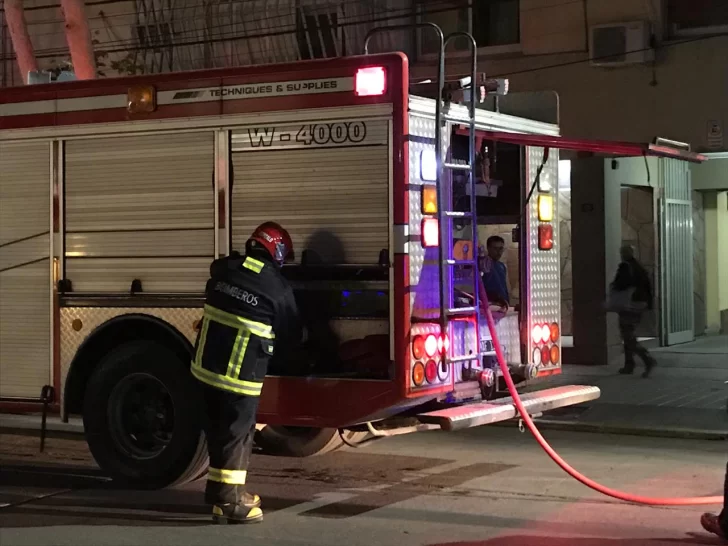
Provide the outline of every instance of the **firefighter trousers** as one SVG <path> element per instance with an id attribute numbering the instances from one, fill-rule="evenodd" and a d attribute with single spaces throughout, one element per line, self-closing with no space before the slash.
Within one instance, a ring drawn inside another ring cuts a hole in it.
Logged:
<path id="1" fill-rule="evenodd" d="M 210 461 L 204 501 L 209 504 L 242 503 L 244 494 L 248 468 L 252 451 L 259 397 L 243 396 L 203 385 L 203 393 L 206 410 L 206 432 Z"/>
<path id="2" fill-rule="evenodd" d="M 624 369 L 632 373 L 636 365 L 635 356 L 639 356 L 643 361 L 648 371 L 654 366 L 655 362 L 654 358 L 650 354 L 648 349 L 638 342 L 636 334 L 636 329 L 641 320 L 641 314 L 637 312 L 621 312 L 619 315 L 619 324 L 620 334 L 623 340 L 625 364 Z"/>

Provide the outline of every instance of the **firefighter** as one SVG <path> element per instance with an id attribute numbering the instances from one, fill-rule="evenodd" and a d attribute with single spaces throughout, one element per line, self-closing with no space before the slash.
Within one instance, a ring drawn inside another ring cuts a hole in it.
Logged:
<path id="1" fill-rule="evenodd" d="M 271 221 L 258 227 L 247 242 L 245 256 L 235 253 L 228 257 L 215 260 L 211 266 L 211 278 L 207 281 L 204 314 L 195 346 L 192 374 L 201 382 L 207 418 L 205 428 L 210 460 L 205 495 L 206 502 L 212 505 L 213 520 L 218 523 L 251 523 L 263 521 L 260 497 L 247 491 L 245 486 L 255 431 L 257 406 L 270 359 L 286 358 L 286 353 L 301 341 L 302 330 L 292 289 L 280 272 L 281 265 L 293 254 L 291 238 L 285 229 Z"/>

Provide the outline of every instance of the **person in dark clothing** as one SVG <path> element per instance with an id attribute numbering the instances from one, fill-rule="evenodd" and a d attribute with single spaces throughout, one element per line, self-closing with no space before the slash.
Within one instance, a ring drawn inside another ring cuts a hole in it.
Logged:
<path id="1" fill-rule="evenodd" d="M 292 289 L 280 272 L 280 267 L 293 250 L 290 235 L 278 224 L 268 222 L 258 227 L 246 244 L 245 257 L 236 252 L 227 257 L 215 260 L 211 266 L 211 277 L 207 282 L 204 315 L 195 346 L 195 353 L 191 368 L 192 375 L 201 382 L 207 419 L 205 427 L 210 460 L 205 495 L 206 502 L 212 505 L 213 520 L 218 523 L 250 523 L 262 521 L 261 498 L 257 495 L 247 492 L 245 486 L 255 431 L 257 408 L 269 362 L 275 353 L 277 359 L 296 347 L 302 338 L 302 329 Z"/>
<path id="2" fill-rule="evenodd" d="M 656 363 L 654 359 L 646 348 L 639 343 L 636 336 L 636 329 L 640 322 L 643 309 L 652 309 L 653 305 L 652 289 L 648 273 L 635 258 L 633 249 L 629 244 L 621 247 L 621 261 L 614 280 L 611 285 L 612 290 L 630 295 L 628 305 L 618 310 L 619 320 L 619 327 L 624 346 L 625 362 L 624 367 L 619 370 L 619 374 L 633 374 L 635 366 L 635 354 L 643 360 L 646 369 L 642 376 L 648 378 Z"/>
<path id="3" fill-rule="evenodd" d="M 479 248 L 479 268 L 483 282 L 489 301 L 501 305 L 507 309 L 509 305 L 508 277 L 506 265 L 501 260 L 503 256 L 505 248 L 505 242 L 503 238 L 499 236 L 492 236 L 487 239 L 486 246 L 487 255 L 482 255 Z"/>
<path id="4" fill-rule="evenodd" d="M 724 485 L 724 503 L 722 511 L 719 515 L 711 513 L 704 513 L 701 518 L 701 524 L 705 530 L 718 536 L 728 541 L 728 466 L 727 464 Z"/>

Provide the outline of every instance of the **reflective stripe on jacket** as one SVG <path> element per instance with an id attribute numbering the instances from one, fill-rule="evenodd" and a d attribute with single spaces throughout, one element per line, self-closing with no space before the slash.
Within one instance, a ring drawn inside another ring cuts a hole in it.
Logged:
<path id="1" fill-rule="evenodd" d="M 277 269 L 270 263 L 250 257 L 234 256 L 216 260 L 211 267 L 211 277 L 207 284 L 203 319 L 197 338 L 191 372 L 200 381 L 215 388 L 247 396 L 260 396 L 270 359 L 274 355 L 278 339 L 274 330 L 299 329 L 295 302 L 291 288 Z M 285 330 L 280 337 L 286 342 L 293 334 Z"/>

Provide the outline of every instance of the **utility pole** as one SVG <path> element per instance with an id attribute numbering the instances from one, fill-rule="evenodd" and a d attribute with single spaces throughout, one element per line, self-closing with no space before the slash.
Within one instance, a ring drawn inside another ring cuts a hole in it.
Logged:
<path id="1" fill-rule="evenodd" d="M 12 44 L 15 51 L 20 73 L 24 83 L 28 84 L 29 73 L 38 70 L 37 60 L 36 60 L 24 16 L 23 4 L 23 0 L 5 0 L 5 16 Z"/>
<path id="2" fill-rule="evenodd" d="M 97 75 L 95 57 L 86 13 L 84 0 L 61 0 L 61 9 L 65 22 L 65 30 L 67 42 L 70 50 L 74 73 L 79 80 L 95 79 Z"/>

